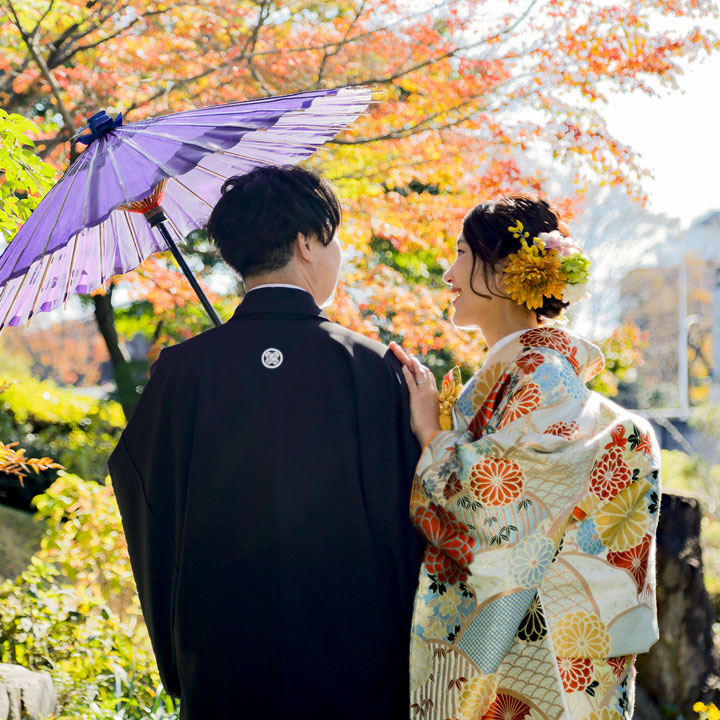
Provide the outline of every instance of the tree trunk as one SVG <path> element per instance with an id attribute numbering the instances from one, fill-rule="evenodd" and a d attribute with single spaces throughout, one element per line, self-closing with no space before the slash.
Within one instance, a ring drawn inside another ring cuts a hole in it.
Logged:
<path id="1" fill-rule="evenodd" d="M 112 287 L 111 285 L 106 294 L 93 296 L 95 318 L 100 332 L 106 344 L 110 357 L 117 389 L 118 399 L 122 407 L 127 420 L 131 417 L 139 398 L 137 391 L 132 365 L 120 346 L 114 320 L 114 313 L 111 299 L 112 295 Z"/>
<path id="2" fill-rule="evenodd" d="M 715 608 L 705 588 L 700 537 L 701 507 L 695 498 L 663 493 L 657 536 L 657 593 L 660 640 L 646 653 L 637 658 L 638 684 L 645 690 L 637 697 L 648 707 L 636 707 L 636 718 L 660 717 L 680 714 L 686 718 L 696 717 L 691 707 L 697 701 L 720 703 L 720 656 L 714 646 L 712 625 L 716 620 Z"/>

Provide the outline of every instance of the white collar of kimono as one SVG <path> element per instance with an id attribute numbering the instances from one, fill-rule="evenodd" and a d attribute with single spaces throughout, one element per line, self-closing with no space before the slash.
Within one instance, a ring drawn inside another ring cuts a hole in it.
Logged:
<path id="1" fill-rule="evenodd" d="M 254 287 L 249 290 L 248 289 L 248 293 L 258 289 L 265 288 L 285 288 L 296 289 L 300 290 L 304 292 L 309 292 L 304 288 L 293 284 L 275 283 L 269 283 L 267 284 L 262 284 Z"/>
<path id="2" fill-rule="evenodd" d="M 501 350 L 515 339 L 519 337 L 529 329 L 526 328 L 521 330 L 511 333 L 503 337 L 490 348 L 485 358 L 484 362 L 486 363 L 497 355 Z"/>

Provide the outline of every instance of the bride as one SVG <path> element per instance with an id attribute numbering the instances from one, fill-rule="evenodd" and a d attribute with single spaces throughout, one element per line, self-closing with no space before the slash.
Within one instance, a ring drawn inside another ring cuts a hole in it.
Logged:
<path id="1" fill-rule="evenodd" d="M 546 201 L 529 195 L 516 195 L 478 205 L 466 216 L 457 244 L 457 258 L 444 277 L 452 289 L 455 326 L 481 330 L 489 350 L 482 366 L 463 389 L 454 408 L 452 429 L 440 430 L 438 393 L 432 373 L 395 344 L 391 346 L 401 361 L 409 387 L 413 430 L 424 450 L 416 470 L 411 501 L 411 520 L 427 542 L 415 603 L 411 647 L 411 717 L 511 720 L 557 718 L 604 720 L 632 718 L 634 690 L 634 655 L 647 650 L 658 638 L 654 588 L 654 539 L 659 501 L 659 448 L 648 423 L 587 388 L 586 383 L 601 371 L 605 362 L 599 348 L 580 336 L 547 324 L 584 294 L 590 262 L 574 244 L 565 225 Z"/>

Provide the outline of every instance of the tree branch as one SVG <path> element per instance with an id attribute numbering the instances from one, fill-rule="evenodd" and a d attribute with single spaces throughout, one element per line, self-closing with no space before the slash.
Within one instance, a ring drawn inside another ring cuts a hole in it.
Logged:
<path id="1" fill-rule="evenodd" d="M 347 41 L 347 39 L 351 31 L 361 16 L 366 6 L 366 0 L 362 0 L 362 1 L 356 11 L 353 19 L 348 26 L 342 40 L 331 51 L 329 46 L 323 53 L 323 57 L 318 70 L 316 85 L 320 85 L 323 79 L 323 76 L 326 63 L 329 58 L 337 54 Z"/>
<path id="2" fill-rule="evenodd" d="M 52 73 L 45 62 L 44 58 L 37 51 L 31 39 L 22 26 L 21 22 L 13 4 L 13 0 L 6 0 L 15 21 L 16 26 L 22 37 L 30 54 L 50 87 L 66 126 L 70 132 L 74 133 L 75 129 L 74 121 L 66 108 L 60 93 L 60 89 Z"/>

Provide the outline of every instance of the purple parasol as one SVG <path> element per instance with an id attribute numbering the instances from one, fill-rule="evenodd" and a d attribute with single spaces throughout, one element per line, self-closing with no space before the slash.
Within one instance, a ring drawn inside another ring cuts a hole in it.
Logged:
<path id="1" fill-rule="evenodd" d="M 121 116 L 114 121 L 102 111 L 89 120 L 90 133 L 77 139 L 89 145 L 35 210 L 0 257 L 0 328 L 22 324 L 38 312 L 50 311 L 65 302 L 70 295 L 91 292 L 112 276 L 130 271 L 152 254 L 171 249 L 198 292 L 199 287 L 177 250 L 169 228 L 180 241 L 193 230 L 203 227 L 220 194 L 221 186 L 228 177 L 245 173 L 262 164 L 294 164 L 308 157 L 363 112 L 372 99 L 368 88 L 344 88 L 303 93 L 192 110 L 122 125 Z M 220 322 L 205 297 L 200 297 L 216 323 Z M 151 230 L 158 225 L 161 237 Z"/>

